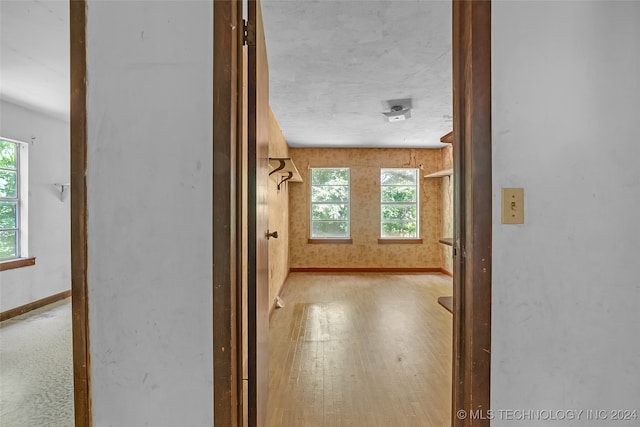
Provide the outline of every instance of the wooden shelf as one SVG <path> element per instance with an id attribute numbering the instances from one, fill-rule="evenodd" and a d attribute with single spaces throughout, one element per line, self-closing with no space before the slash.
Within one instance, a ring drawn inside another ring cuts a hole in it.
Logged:
<path id="1" fill-rule="evenodd" d="M 439 243 L 451 246 L 453 246 L 453 239 L 449 237 L 444 237 L 446 238 L 441 238 L 439 239 Z"/>
<path id="2" fill-rule="evenodd" d="M 280 189 L 281 184 L 287 181 L 294 182 L 303 182 L 302 178 L 291 158 L 269 158 L 269 175 L 275 177 L 278 190 Z"/>
<path id="3" fill-rule="evenodd" d="M 453 168 L 448 168 L 450 169 L 446 169 L 435 172 L 424 176 L 424 178 L 438 178 L 446 176 L 451 176 L 453 173 Z"/>
<path id="4" fill-rule="evenodd" d="M 451 296 L 442 296 L 438 298 L 438 303 L 451 313 L 453 313 L 453 297 Z"/>
<path id="5" fill-rule="evenodd" d="M 440 142 L 453 144 L 453 131 L 451 131 L 440 138 Z"/>

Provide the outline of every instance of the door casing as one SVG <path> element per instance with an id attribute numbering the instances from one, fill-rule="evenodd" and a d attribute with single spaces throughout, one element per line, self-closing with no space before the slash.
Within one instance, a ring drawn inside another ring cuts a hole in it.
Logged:
<path id="1" fill-rule="evenodd" d="M 453 55 L 454 215 L 453 356 L 452 401 L 451 426 L 489 426 L 491 343 L 491 269 L 492 207 L 491 122 L 491 1 L 453 1 Z"/>

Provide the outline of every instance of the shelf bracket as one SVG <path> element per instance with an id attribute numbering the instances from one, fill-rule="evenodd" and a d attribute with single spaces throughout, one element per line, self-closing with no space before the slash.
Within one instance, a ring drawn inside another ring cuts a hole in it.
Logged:
<path id="1" fill-rule="evenodd" d="M 289 180 L 293 177 L 293 172 L 289 171 L 287 176 L 283 177 L 281 181 L 277 184 L 277 189 L 279 192 L 281 184 Z M 281 163 L 284 164 L 284 162 Z M 274 172 L 276 171 L 275 169 Z"/>
<path id="2" fill-rule="evenodd" d="M 285 162 L 283 159 L 279 159 L 279 166 L 269 173 L 269 176 L 285 168 L 286 163 Z M 290 179 L 292 177 L 292 173 L 290 171 L 289 174 L 289 178 L 286 179 Z M 278 188 L 279 190 L 279 186 L 284 180 L 279 184 L 278 183 Z"/>

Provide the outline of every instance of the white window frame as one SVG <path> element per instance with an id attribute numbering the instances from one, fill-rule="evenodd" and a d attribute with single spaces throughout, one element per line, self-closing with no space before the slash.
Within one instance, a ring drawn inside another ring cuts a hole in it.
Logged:
<path id="1" fill-rule="evenodd" d="M 28 257 L 28 175 L 28 144 L 24 142 L 0 136 L 0 140 L 16 144 L 16 192 L 17 198 L 0 198 L 3 201 L 17 201 L 17 225 L 16 223 L 17 241 L 16 256 L 11 258 L 1 258 L 0 262 L 13 260 Z"/>
<path id="2" fill-rule="evenodd" d="M 344 239 L 345 240 L 351 239 L 351 180 L 350 167 L 319 167 L 317 168 L 309 168 L 309 180 L 310 184 L 309 191 L 309 234 L 311 239 L 340 240 Z M 347 222 L 348 230 L 347 236 L 319 236 L 314 236 L 313 231 L 313 223 L 321 220 L 313 220 L 313 205 L 332 204 L 341 204 L 336 202 L 313 202 L 313 187 L 320 187 L 324 185 L 313 185 L 313 170 L 334 170 L 338 169 L 342 169 L 347 170 L 348 176 L 348 180 L 347 184 L 348 192 L 347 208 L 348 216 L 346 222 Z"/>
<path id="3" fill-rule="evenodd" d="M 420 195 L 420 170 L 417 168 L 380 168 L 380 175 L 380 239 L 399 240 L 413 240 L 420 239 L 420 218 L 421 214 Z M 415 221 L 416 225 L 416 235 L 412 237 L 388 236 L 384 236 L 383 231 L 383 224 L 391 222 L 404 222 L 408 223 L 413 221 L 398 220 L 390 221 L 389 220 L 385 221 L 382 217 L 383 207 L 387 205 L 415 205 L 416 209 L 416 217 Z M 393 171 L 395 170 L 410 170 L 414 171 L 416 177 L 415 182 L 416 198 L 415 202 L 383 202 L 382 198 L 384 187 L 406 187 L 411 186 L 406 184 L 393 185 L 383 184 L 382 181 L 382 175 L 383 171 Z"/>

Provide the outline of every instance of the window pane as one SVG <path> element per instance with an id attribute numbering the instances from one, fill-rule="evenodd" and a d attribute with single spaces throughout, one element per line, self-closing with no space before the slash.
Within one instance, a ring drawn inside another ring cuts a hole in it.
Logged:
<path id="1" fill-rule="evenodd" d="M 17 228 L 17 202 L 0 201 L 0 228 Z"/>
<path id="2" fill-rule="evenodd" d="M 417 174 L 415 169 L 381 169 L 381 185 L 415 185 L 417 178 Z"/>
<path id="3" fill-rule="evenodd" d="M 16 156 L 17 144 L 8 141 L 0 140 L 0 167 L 5 168 L 16 169 Z"/>
<path id="4" fill-rule="evenodd" d="M 312 202 L 344 202 L 348 201 L 349 195 L 349 186 L 312 186 L 311 192 Z"/>
<path id="5" fill-rule="evenodd" d="M 311 181 L 312 185 L 349 185 L 349 168 L 333 168 L 331 169 L 311 169 Z"/>
<path id="6" fill-rule="evenodd" d="M 17 172 L 14 171 L 0 170 L 0 197 L 17 198 L 16 188 L 16 184 Z"/>
<path id="7" fill-rule="evenodd" d="M 349 234 L 349 225 L 348 221 L 312 221 L 312 237 L 321 238 L 348 238 Z"/>
<path id="8" fill-rule="evenodd" d="M 381 169 L 381 203 L 380 207 L 381 217 L 381 238 L 418 238 L 418 219 L 419 215 L 418 206 L 419 197 L 418 190 L 418 170 L 414 168 L 394 168 L 388 169 Z"/>
<path id="9" fill-rule="evenodd" d="M 396 220 L 411 221 L 415 221 L 416 217 L 416 204 L 412 205 L 382 205 L 381 209 L 382 215 L 382 220 Z"/>
<path id="10" fill-rule="evenodd" d="M 408 187 L 388 187 L 384 186 L 382 189 L 382 202 L 416 202 L 416 186 Z"/>
<path id="11" fill-rule="evenodd" d="M 313 204 L 312 207 L 312 220 L 348 220 L 349 217 L 348 212 L 348 204 Z"/>
<path id="12" fill-rule="evenodd" d="M 382 222 L 382 238 L 410 238 L 417 237 L 416 228 L 416 222 Z"/>
<path id="13" fill-rule="evenodd" d="M 17 257 L 17 231 L 0 231 L 0 259 L 13 258 Z"/>
<path id="14" fill-rule="evenodd" d="M 311 238 L 349 238 L 349 168 L 311 168 L 311 175 Z"/>

